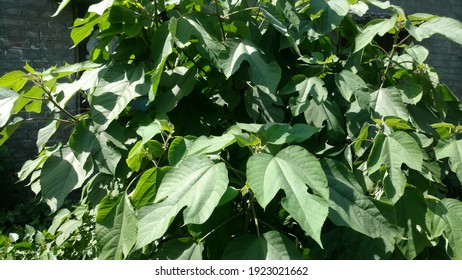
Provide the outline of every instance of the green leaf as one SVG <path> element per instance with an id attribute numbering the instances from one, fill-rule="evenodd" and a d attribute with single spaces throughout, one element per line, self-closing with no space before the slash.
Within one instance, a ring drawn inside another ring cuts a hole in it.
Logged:
<path id="1" fill-rule="evenodd" d="M 265 233 L 260 236 L 246 235 L 238 237 L 232 241 L 224 251 L 222 259 L 227 260 L 280 260 L 303 259 L 297 248 L 296 244 L 279 232 L 273 230 Z"/>
<path id="2" fill-rule="evenodd" d="M 74 189 L 80 188 L 83 184 L 87 176 L 87 172 L 82 165 L 74 155 L 69 147 L 66 147 L 59 150 L 49 157 L 44 164 L 41 170 L 40 183 L 43 200 L 48 204 L 52 212 L 55 212 L 63 203 L 68 194 Z"/>
<path id="3" fill-rule="evenodd" d="M 375 138 L 373 147 L 367 161 L 367 166 L 370 175 L 381 169 L 382 165 L 386 168 L 387 173 L 384 179 L 385 184 L 384 187 L 388 197 L 394 204 L 404 193 L 406 182 L 406 178 L 401 169 L 402 164 L 406 164 L 408 167 L 418 171 L 422 171 L 423 157 L 422 151 L 415 139 L 408 134 L 402 131 L 398 131 L 388 136 L 379 133 Z"/>
<path id="4" fill-rule="evenodd" d="M 175 18 L 171 18 L 170 21 L 164 23 L 158 27 L 153 35 L 153 39 L 151 44 L 151 48 L 152 56 L 154 61 L 154 65 L 157 65 L 155 69 L 148 74 L 151 74 L 152 90 L 149 94 L 149 101 L 152 102 L 155 98 L 157 91 L 158 86 L 161 80 L 162 75 L 165 64 L 169 55 L 173 52 L 174 40 L 177 28 L 177 21 Z"/>
<path id="5" fill-rule="evenodd" d="M 220 68 L 219 57 L 221 52 L 225 51 L 226 47 L 217 39 L 217 33 L 215 32 L 218 22 L 216 16 L 207 15 L 204 13 L 196 13 L 195 12 L 188 14 L 183 14 L 181 18 L 178 21 L 175 36 L 176 34 L 175 43 L 180 48 L 185 48 L 190 42 L 191 37 L 197 38 L 198 40 L 196 47 L 201 55 L 216 65 L 219 70 Z"/>
<path id="6" fill-rule="evenodd" d="M 226 133 L 221 136 L 210 136 L 212 137 L 201 136 L 194 140 L 191 144 L 187 149 L 187 153 L 184 155 L 187 156 L 214 153 L 220 151 L 235 142 L 235 136 L 231 134 Z"/>
<path id="7" fill-rule="evenodd" d="M 398 236 L 397 230 L 381 213 L 368 196 L 364 195 L 361 187 L 355 178 L 354 174 L 338 161 L 328 159 L 321 162 L 323 168 L 326 174 L 329 186 L 330 194 L 330 203 L 329 219 L 339 226 L 346 226 L 351 228 L 356 231 L 366 235 L 372 238 L 382 238 L 386 247 L 386 251 L 391 252 L 394 248 L 395 240 Z"/>
<path id="8" fill-rule="evenodd" d="M 226 54 L 223 54 L 223 57 L 220 62 L 221 69 L 227 78 L 231 77 L 240 67 L 242 62 L 246 61 L 250 64 L 249 72 L 252 83 L 259 89 L 268 94 L 275 94 L 278 85 L 281 78 L 281 70 L 276 61 L 266 62 L 260 49 L 252 42 L 248 40 L 228 39 L 225 43 L 228 49 Z"/>
<path id="9" fill-rule="evenodd" d="M 309 235 L 321 245 L 320 239 L 321 229 L 327 216 L 328 210 L 328 200 L 329 192 L 325 175 L 317 159 L 302 147 L 296 146 L 290 146 L 280 151 L 276 156 L 268 154 L 257 154 L 250 157 L 247 163 L 247 175 L 250 189 L 254 192 L 256 198 L 261 207 L 265 208 L 280 189 L 284 190 L 286 197 L 282 199 L 282 205 Z M 307 184 L 310 188 L 314 194 L 308 193 Z"/>
<path id="10" fill-rule="evenodd" d="M 390 116 L 388 116 L 384 118 L 384 120 L 385 124 L 394 130 L 412 130 L 412 126 L 406 121 L 398 117 Z"/>
<path id="11" fill-rule="evenodd" d="M 59 234 L 56 239 L 56 245 L 61 246 L 78 228 L 82 226 L 82 220 L 77 220 L 71 219 L 66 221 L 59 227 L 57 231 Z"/>
<path id="12" fill-rule="evenodd" d="M 166 113 L 172 111 L 177 105 L 180 100 L 192 92 L 196 83 L 196 79 L 195 76 L 197 72 L 197 67 L 186 68 L 188 67 L 179 66 L 171 70 L 167 70 L 163 72 L 162 77 L 156 97 L 154 103 L 158 112 L 164 112 Z"/>
<path id="13" fill-rule="evenodd" d="M 161 247 L 158 252 L 153 257 L 158 260 L 202 260 L 202 254 L 204 247 L 202 243 L 197 243 L 190 239 L 182 238 L 184 239 L 176 239 L 170 240 L 164 243 L 162 243 Z"/>
<path id="14" fill-rule="evenodd" d="M 59 118 L 59 112 L 55 112 L 51 113 L 56 117 L 54 119 L 47 121 L 46 125 L 40 129 L 39 130 L 37 136 L 36 146 L 37 146 L 39 152 L 42 150 L 50 139 L 58 129 L 60 122 L 60 121 L 56 119 Z"/>
<path id="15" fill-rule="evenodd" d="M 115 0 L 102 0 L 102 1 L 96 4 L 91 5 L 88 9 L 89 12 L 92 12 L 102 16 L 106 9 L 110 8 L 113 4 Z"/>
<path id="16" fill-rule="evenodd" d="M 2 145 L 13 133 L 24 121 L 23 119 L 19 117 L 15 117 L 13 120 L 0 131 L 0 145 Z"/>
<path id="17" fill-rule="evenodd" d="M 290 102 L 290 106 L 293 116 L 296 116 L 304 112 L 308 109 L 309 103 L 309 98 L 313 98 L 317 103 L 322 103 L 327 97 L 328 93 L 325 87 L 324 81 L 317 77 L 312 77 L 308 78 L 302 75 L 295 75 L 291 80 L 279 93 L 283 95 L 298 92 L 298 98 L 291 98 Z"/>
<path id="18" fill-rule="evenodd" d="M 184 208 L 183 213 L 184 224 L 204 223 L 210 216 L 222 197 L 226 190 L 228 185 L 228 175 L 226 167 L 224 163 L 216 163 L 204 156 L 192 156 L 185 159 L 165 175 L 157 192 L 154 204 L 149 204 L 141 208 L 138 220 L 138 235 L 136 248 L 140 248 L 161 237 L 166 231 L 170 223 L 177 214 Z"/>
<path id="19" fill-rule="evenodd" d="M 155 140 L 149 140 L 148 142 L 143 144 L 143 141 L 138 141 L 133 147 L 130 151 L 126 160 L 128 167 L 134 171 L 139 171 L 142 166 L 145 159 L 153 159 L 157 158 L 161 155 L 164 150 L 162 144 Z"/>
<path id="20" fill-rule="evenodd" d="M 342 70 L 341 72 L 335 75 L 335 82 L 340 92 L 345 99 L 345 100 L 349 101 L 354 94 L 358 100 L 358 94 L 359 96 L 365 92 L 369 92 L 367 84 L 363 80 L 362 78 L 350 71 L 346 70 Z"/>
<path id="21" fill-rule="evenodd" d="M 440 201 L 438 200 L 433 200 L 428 203 L 428 210 L 426 220 L 431 233 L 430 237 L 437 238 L 443 233 L 447 243 L 446 249 L 450 258 L 459 260 L 462 259 L 462 214 L 462 203 L 456 199 L 446 198 Z"/>
<path id="22" fill-rule="evenodd" d="M 57 16 L 67 5 L 71 0 L 62 0 L 58 8 L 52 16 L 53 17 Z"/>
<path id="23" fill-rule="evenodd" d="M 95 136 L 94 127 L 91 120 L 86 119 L 79 122 L 75 127 L 69 139 L 69 146 L 73 151 L 77 159 L 81 162 L 85 163 L 89 157 L 101 148 L 100 144 L 96 135 Z"/>
<path id="24" fill-rule="evenodd" d="M 144 171 L 137 184 L 133 193 L 130 198 L 134 206 L 138 209 L 142 206 L 149 202 L 153 202 L 158 188 L 165 174 L 171 169 L 168 167 L 157 168 L 155 167 Z"/>
<path id="25" fill-rule="evenodd" d="M 28 80 L 27 76 L 24 72 L 19 70 L 15 70 L 7 73 L 1 77 L 0 78 L 0 89 L 1 91 L 3 86 L 5 88 L 11 88 L 13 91 L 17 92 L 22 89 L 27 82 Z"/>
<path id="26" fill-rule="evenodd" d="M 397 218 L 397 222 L 400 233 L 403 238 L 396 243 L 398 247 L 406 259 L 413 259 L 427 247 L 431 244 L 427 238 L 426 216 L 425 216 L 427 209 L 427 205 L 424 198 L 423 193 L 413 186 L 407 186 L 402 197 L 395 205 L 396 212 L 398 213 Z"/>
<path id="27" fill-rule="evenodd" d="M 346 132 L 345 129 L 345 118 L 337 104 L 337 103 L 327 100 L 320 104 L 319 104 L 313 100 L 311 100 L 308 108 L 304 114 L 307 123 L 316 127 L 323 127 L 325 121 L 327 126 L 327 132 L 330 137 L 340 142 L 344 141 Z"/>
<path id="28" fill-rule="evenodd" d="M 266 122 L 282 122 L 284 118 L 284 111 L 281 107 L 283 104 L 282 100 L 274 94 L 264 92 L 260 88 L 256 87 L 249 87 L 245 93 L 245 102 L 247 111 L 254 121 L 259 122 L 263 121 Z"/>
<path id="29" fill-rule="evenodd" d="M 399 90 L 400 91 L 403 102 L 407 104 L 416 104 L 422 99 L 423 93 L 423 86 L 417 83 L 404 83 L 396 86 Z"/>
<path id="30" fill-rule="evenodd" d="M 1 107 L 0 114 L 0 127 L 1 127 L 5 126 L 8 121 L 10 117 L 16 101 L 19 97 L 19 94 L 12 90 L 2 87 L 0 87 L 0 109 Z"/>
<path id="31" fill-rule="evenodd" d="M 308 139 L 313 135 L 319 131 L 319 128 L 314 127 L 304 124 L 295 124 L 293 127 L 287 124 L 283 124 L 273 123 L 275 124 L 267 123 L 262 134 L 264 142 L 277 145 L 287 144 L 294 143 L 300 143 Z"/>
<path id="32" fill-rule="evenodd" d="M 75 46 L 76 46 L 86 38 L 92 34 L 94 30 L 95 25 L 99 23 L 101 18 L 97 15 L 92 13 L 87 13 L 86 17 L 82 19 L 83 18 L 78 18 L 74 21 L 74 25 L 70 34 Z"/>
<path id="33" fill-rule="evenodd" d="M 462 182 L 462 140 L 456 140 L 452 139 L 448 141 L 441 141 L 436 148 L 435 151 L 436 158 L 439 160 L 445 158 L 449 158 L 449 164 L 452 171 L 455 172 L 460 182 Z"/>
<path id="34" fill-rule="evenodd" d="M 135 213 L 131 206 L 130 201 L 127 195 L 124 193 L 115 198 L 109 196 L 105 197 L 99 205 L 96 220 L 96 236 L 99 249 L 99 253 L 98 257 L 101 259 L 122 259 L 127 256 L 136 242 L 137 232 L 137 222 Z"/>
<path id="35" fill-rule="evenodd" d="M 64 208 L 62 209 L 61 209 L 54 215 L 51 226 L 49 227 L 47 231 L 52 234 L 55 235 L 57 230 L 61 225 L 65 219 L 69 217 L 70 212 L 68 209 Z"/>
<path id="36" fill-rule="evenodd" d="M 142 63 L 134 67 L 130 66 L 112 66 L 104 73 L 97 87 L 89 100 L 90 102 L 90 114 L 94 122 L 97 132 L 100 132 L 106 129 L 113 120 L 116 119 L 129 103 L 135 98 L 141 96 L 144 82 L 144 65 Z"/>
<path id="37" fill-rule="evenodd" d="M 444 17 L 432 17 L 427 21 L 426 21 L 417 27 L 410 25 L 411 24 L 406 25 L 406 28 L 413 37 L 418 41 L 420 41 L 436 34 L 443 35 L 448 39 L 459 44 L 462 44 L 462 22 L 455 19 Z"/>
<path id="38" fill-rule="evenodd" d="M 394 116 L 399 117 L 404 120 L 409 120 L 409 112 L 408 112 L 401 96 L 403 96 L 398 89 L 394 87 L 390 87 L 388 88 L 383 88 L 375 91 L 372 95 L 370 106 L 379 116 L 378 117 Z"/>
<path id="39" fill-rule="evenodd" d="M 356 36 L 355 41 L 355 46 L 354 53 L 362 49 L 372 42 L 372 41 L 376 35 L 382 36 L 394 27 L 397 20 L 397 14 L 393 14 L 390 19 L 377 19 L 370 21 L 360 33 Z"/>

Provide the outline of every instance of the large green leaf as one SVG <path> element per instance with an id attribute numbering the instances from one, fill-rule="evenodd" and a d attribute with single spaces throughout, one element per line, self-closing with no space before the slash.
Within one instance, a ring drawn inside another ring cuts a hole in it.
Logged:
<path id="1" fill-rule="evenodd" d="M 435 238 L 439 237 L 442 233 L 447 242 L 446 250 L 449 256 L 453 259 L 462 260 L 462 254 L 462 202 L 454 199 L 446 198 L 440 201 L 438 200 L 431 200 L 428 204 L 428 210 L 426 220 L 428 227 L 430 230 L 430 237 Z"/>
<path id="2" fill-rule="evenodd" d="M 401 118 L 405 120 L 409 120 L 409 113 L 407 110 L 402 98 L 402 95 L 399 90 L 395 87 L 391 87 L 387 88 L 382 88 L 372 93 L 370 106 L 378 116 L 376 117 L 396 116 Z"/>
<path id="3" fill-rule="evenodd" d="M 196 81 L 195 76 L 197 72 L 197 68 L 193 67 L 189 68 L 181 66 L 175 68 L 172 70 L 167 70 L 162 73 L 162 79 L 161 79 L 157 95 L 154 103 L 157 111 L 162 112 L 169 112 L 175 108 L 180 100 L 191 93 L 193 91 Z"/>
<path id="4" fill-rule="evenodd" d="M 371 43 L 376 35 L 382 36 L 395 26 L 397 19 L 397 14 L 393 14 L 389 19 L 376 19 L 369 22 L 365 27 L 357 36 L 355 39 L 355 46 L 354 53 L 362 49 L 370 43 Z"/>
<path id="5" fill-rule="evenodd" d="M 458 20 L 450 18 L 444 17 L 437 17 L 429 15 L 429 20 L 416 27 L 410 24 L 406 24 L 406 28 L 413 37 L 418 41 L 428 38 L 435 34 L 439 34 L 444 36 L 450 40 L 462 45 L 462 23 Z"/>
<path id="6" fill-rule="evenodd" d="M 123 193 L 115 198 L 108 196 L 103 199 L 99 205 L 96 220 L 96 232 L 97 244 L 99 248 L 99 253 L 98 257 L 101 259 L 122 259 L 126 257 L 136 242 L 137 232 L 137 222 L 134 210 L 133 210 L 128 197 L 125 193 Z"/>
<path id="7" fill-rule="evenodd" d="M 153 201 L 156 194 L 158 188 L 164 176 L 170 168 L 166 167 L 159 168 L 153 167 L 153 168 L 146 170 L 142 175 L 137 183 L 135 190 L 131 196 L 131 200 L 134 206 L 138 209 L 142 206 L 149 202 Z"/>
<path id="8" fill-rule="evenodd" d="M 229 260 L 282 260 L 301 259 L 301 255 L 297 248 L 296 244 L 279 232 L 273 230 L 265 233 L 261 236 L 245 235 L 234 239 L 228 246 L 223 254 L 222 259 Z"/>
<path id="9" fill-rule="evenodd" d="M 143 85 L 145 81 L 144 76 L 144 64 L 141 63 L 136 66 L 112 66 L 105 72 L 93 94 L 89 99 L 91 107 L 90 108 L 90 114 L 93 120 L 97 132 L 105 130 L 113 120 L 117 118 L 120 114 L 130 102 L 131 100 L 144 94 L 144 89 Z"/>
<path id="10" fill-rule="evenodd" d="M 63 203 L 68 194 L 74 189 L 80 188 L 83 184 L 87 176 L 87 172 L 84 167 L 74 155 L 69 147 L 66 147 L 59 150 L 49 157 L 44 164 L 41 170 L 40 183 L 43 200 L 48 204 L 52 212 L 55 212 Z"/>
<path id="11" fill-rule="evenodd" d="M 179 48 L 184 48 L 189 44 L 192 37 L 199 39 L 196 47 L 201 55 L 216 65 L 220 70 L 219 57 L 220 53 L 226 50 L 226 48 L 217 38 L 218 36 L 215 28 L 218 23 L 216 16 L 207 15 L 204 13 L 190 13 L 188 14 L 184 14 L 178 21 L 175 36 L 175 43 Z"/>
<path id="12" fill-rule="evenodd" d="M 390 252 L 394 249 L 395 239 L 399 236 L 396 228 L 382 215 L 380 211 L 370 199 L 368 196 L 364 195 L 361 187 L 352 173 L 341 163 L 337 161 L 328 159 L 321 162 L 327 177 L 330 193 L 330 203 L 329 219 L 333 221 L 336 225 L 349 227 L 372 238 L 379 238 L 383 239 L 386 251 Z"/>
<path id="13" fill-rule="evenodd" d="M 308 78 L 302 75 L 295 75 L 291 80 L 278 94 L 288 94 L 296 92 L 299 95 L 295 98 L 291 98 L 290 103 L 290 107 L 293 115 L 296 116 L 304 112 L 308 109 L 309 103 L 309 98 L 313 98 L 317 103 L 322 103 L 327 97 L 328 93 L 325 87 L 324 81 L 317 77 L 312 77 Z"/>
<path id="14" fill-rule="evenodd" d="M 339 73 L 335 75 L 335 82 L 340 92 L 345 99 L 345 100 L 350 101 L 352 96 L 354 95 L 358 101 L 361 101 L 368 98 L 369 90 L 367 85 L 361 77 L 356 74 L 348 70 L 344 70 Z M 363 104 L 363 102 L 361 102 L 361 106 Z M 363 106 L 360 107 L 363 108 L 365 107 Z"/>
<path id="15" fill-rule="evenodd" d="M 263 131 L 261 132 L 264 143 L 276 144 L 277 145 L 295 143 L 300 143 L 310 138 L 314 134 L 319 131 L 319 128 L 314 127 L 304 124 L 295 124 L 294 126 L 290 126 L 289 124 L 269 123 L 263 127 Z"/>
<path id="16" fill-rule="evenodd" d="M 254 192 L 256 198 L 259 203 L 264 209 L 280 189 L 284 190 L 286 197 L 282 199 L 282 205 L 309 235 L 321 245 L 320 238 L 321 230 L 328 213 L 328 200 L 329 192 L 325 175 L 317 159 L 302 147 L 298 146 L 289 146 L 279 152 L 276 156 L 260 153 L 249 158 L 247 165 L 247 175 L 250 189 Z M 314 194 L 308 193 L 307 184 L 310 188 Z"/>
<path id="17" fill-rule="evenodd" d="M 449 158 L 449 164 L 452 171 L 456 173 L 458 178 L 461 183 L 462 181 L 462 140 L 450 140 L 448 141 L 441 141 L 436 148 L 435 151 L 436 158 L 439 160 L 445 158 Z"/>
<path id="18" fill-rule="evenodd" d="M 4 75 L 0 77 L 0 89 L 3 88 L 9 88 L 16 92 L 17 92 L 22 89 L 27 82 L 28 80 L 28 76 L 24 72 L 19 70 L 15 70 L 7 73 Z"/>
<path id="19" fill-rule="evenodd" d="M 327 100 L 319 104 L 314 100 L 312 99 L 309 104 L 308 108 L 304 114 L 307 123 L 316 127 L 323 127 L 325 122 L 327 127 L 327 132 L 330 137 L 340 142 L 344 141 L 346 132 L 345 129 L 345 118 L 340 109 L 337 103 Z"/>
<path id="20" fill-rule="evenodd" d="M 399 231 L 403 238 L 397 242 L 397 245 L 406 259 L 414 259 L 425 247 L 431 245 L 427 238 L 426 216 L 427 205 L 424 198 L 423 193 L 413 186 L 407 186 L 401 199 L 394 205 L 397 213 L 397 220 Z"/>
<path id="21" fill-rule="evenodd" d="M 203 223 L 208 219 L 215 208 L 218 204 L 228 185 L 227 169 L 224 163 L 216 163 L 204 156 L 191 156 L 182 161 L 168 173 L 164 177 L 156 195 L 154 203 L 141 207 L 138 219 L 138 231 L 137 248 L 140 248 L 159 238 L 164 234 L 173 218 L 184 208 L 183 213 L 184 224 L 197 223 Z"/>
<path id="22" fill-rule="evenodd" d="M 278 64 L 274 61 L 267 63 L 265 60 L 261 50 L 251 41 L 247 40 L 230 39 L 226 41 L 226 45 L 228 48 L 227 54 L 223 54 L 223 58 L 220 62 L 221 68 L 226 77 L 228 78 L 236 72 L 241 66 L 242 62 L 246 61 L 250 64 L 249 72 L 252 83 L 264 92 L 274 94 L 281 78 L 281 70 Z"/>
<path id="23" fill-rule="evenodd" d="M 19 98 L 19 94 L 12 90 L 2 87 L 0 87 L 0 127 L 3 127 L 8 121 L 11 115 L 11 113 L 16 101 Z"/>
<path id="24" fill-rule="evenodd" d="M 157 89 L 160 82 L 165 64 L 169 55 L 173 52 L 174 38 L 177 29 L 177 20 L 173 17 L 168 23 L 164 23 L 158 27 L 153 35 L 154 40 L 152 40 L 151 47 L 152 55 L 156 68 L 150 73 L 152 76 L 151 80 L 152 84 L 152 90 L 149 95 L 149 101 L 153 101 L 157 92 Z"/>
<path id="25" fill-rule="evenodd" d="M 274 94 L 265 92 L 258 87 L 253 86 L 248 88 L 245 94 L 245 98 L 247 111 L 254 121 L 259 122 L 268 122 L 273 123 L 278 122 L 282 122 L 284 118 L 284 111 L 282 108 L 283 103 L 279 96 Z"/>
<path id="26" fill-rule="evenodd" d="M 423 157 L 422 151 L 415 139 L 408 134 L 402 131 L 399 131 L 387 136 L 383 134 L 379 134 L 375 137 L 373 147 L 367 161 L 367 165 L 369 173 L 370 174 L 380 170 L 383 165 L 386 169 L 386 174 L 384 180 L 384 187 L 389 199 L 394 203 L 403 195 L 406 183 L 406 178 L 401 168 L 403 163 L 409 167 L 417 171 L 422 171 Z"/>

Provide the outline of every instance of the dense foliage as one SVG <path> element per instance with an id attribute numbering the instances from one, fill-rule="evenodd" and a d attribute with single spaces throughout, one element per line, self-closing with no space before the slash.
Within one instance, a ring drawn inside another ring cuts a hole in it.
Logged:
<path id="1" fill-rule="evenodd" d="M 426 14 L 406 15 L 400 7 L 376 0 L 276 0 L 270 1 L 222 0 L 104 0 L 89 7 L 85 17 L 75 20 L 71 35 L 75 45 L 82 44 L 91 35 L 97 38 L 88 61 L 39 71 L 26 64 L 25 71 L 13 71 L 0 78 L 0 145 L 26 121 L 17 114 L 23 111 L 50 116 L 48 123 L 38 131 L 36 158 L 26 162 L 18 175 L 20 180 L 28 180 L 31 188 L 55 213 L 52 227 L 40 234 L 42 257 L 122 259 L 367 259 L 462 258 L 462 143 L 460 139 L 462 104 L 425 62 L 429 52 L 419 42 L 437 33 L 462 45 L 462 23 L 453 19 Z M 73 129 L 68 142 L 50 145 L 50 139 L 57 130 L 69 126 Z M 86 106 L 78 115 L 73 113 L 65 106 L 78 95 L 82 96 Z M 70 211 L 62 205 L 71 192 L 81 193 L 80 204 Z M 15 238 L 3 237 L 0 242 L 14 247 Z M 63 0 L 57 14 L 71 1 Z"/>

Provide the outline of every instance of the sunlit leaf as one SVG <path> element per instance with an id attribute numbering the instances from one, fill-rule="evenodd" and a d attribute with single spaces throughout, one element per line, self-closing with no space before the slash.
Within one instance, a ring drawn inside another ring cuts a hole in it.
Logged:
<path id="1" fill-rule="evenodd" d="M 328 208 L 328 189 L 325 175 L 317 159 L 306 150 L 298 146 L 290 146 L 280 151 L 276 156 L 268 154 L 258 154 L 251 156 L 247 164 L 247 175 L 250 189 L 254 192 L 259 204 L 264 208 L 266 207 L 280 189 L 284 190 L 286 197 L 282 199 L 282 205 L 309 235 L 320 244 L 320 234 L 321 228 L 327 216 Z M 308 192 L 307 185 L 314 193 L 313 195 Z"/>
<path id="2" fill-rule="evenodd" d="M 149 204 L 142 207 L 138 219 L 138 235 L 136 248 L 140 248 L 159 238 L 164 234 L 173 218 L 184 208 L 183 213 L 184 224 L 195 223 L 204 223 L 210 216 L 214 209 L 218 204 L 228 185 L 228 180 L 227 171 L 224 163 L 215 163 L 204 156 L 192 156 L 185 159 L 165 175 L 159 188 L 158 188 L 154 204 Z"/>

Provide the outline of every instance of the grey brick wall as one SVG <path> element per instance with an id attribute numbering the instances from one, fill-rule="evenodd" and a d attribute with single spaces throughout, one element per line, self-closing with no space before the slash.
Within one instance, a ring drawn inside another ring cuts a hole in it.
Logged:
<path id="1" fill-rule="evenodd" d="M 439 74 L 440 81 L 446 84 L 458 97 L 462 99 L 462 46 L 448 40 L 442 36 L 436 35 L 419 43 L 426 47 L 430 52 L 428 60 L 428 63 L 436 69 Z M 403 7 L 406 14 L 410 14 L 420 12 L 428 13 L 436 15 L 450 17 L 462 21 L 462 0 L 391 0 L 390 2 L 396 5 Z"/>
<path id="2" fill-rule="evenodd" d="M 69 34 L 74 18 L 72 6 L 67 8 L 57 17 L 51 18 L 58 6 L 58 0 L 0 0 L 0 76 L 12 70 L 22 69 L 26 62 L 38 70 L 45 69 L 55 65 L 61 65 L 65 62 L 72 63 L 76 62 L 76 52 L 70 48 L 73 44 Z M 33 157 L 37 152 L 36 143 L 38 129 L 43 126 L 43 122 L 38 121 L 25 124 L 6 142 L 7 148 L 14 152 L 11 161 L 13 165 L 20 166 L 24 161 Z M 63 138 L 65 132 L 57 135 L 57 139 Z M 23 114 L 22 118 L 29 118 L 33 115 Z M 75 108 L 76 104 L 70 104 Z"/>

